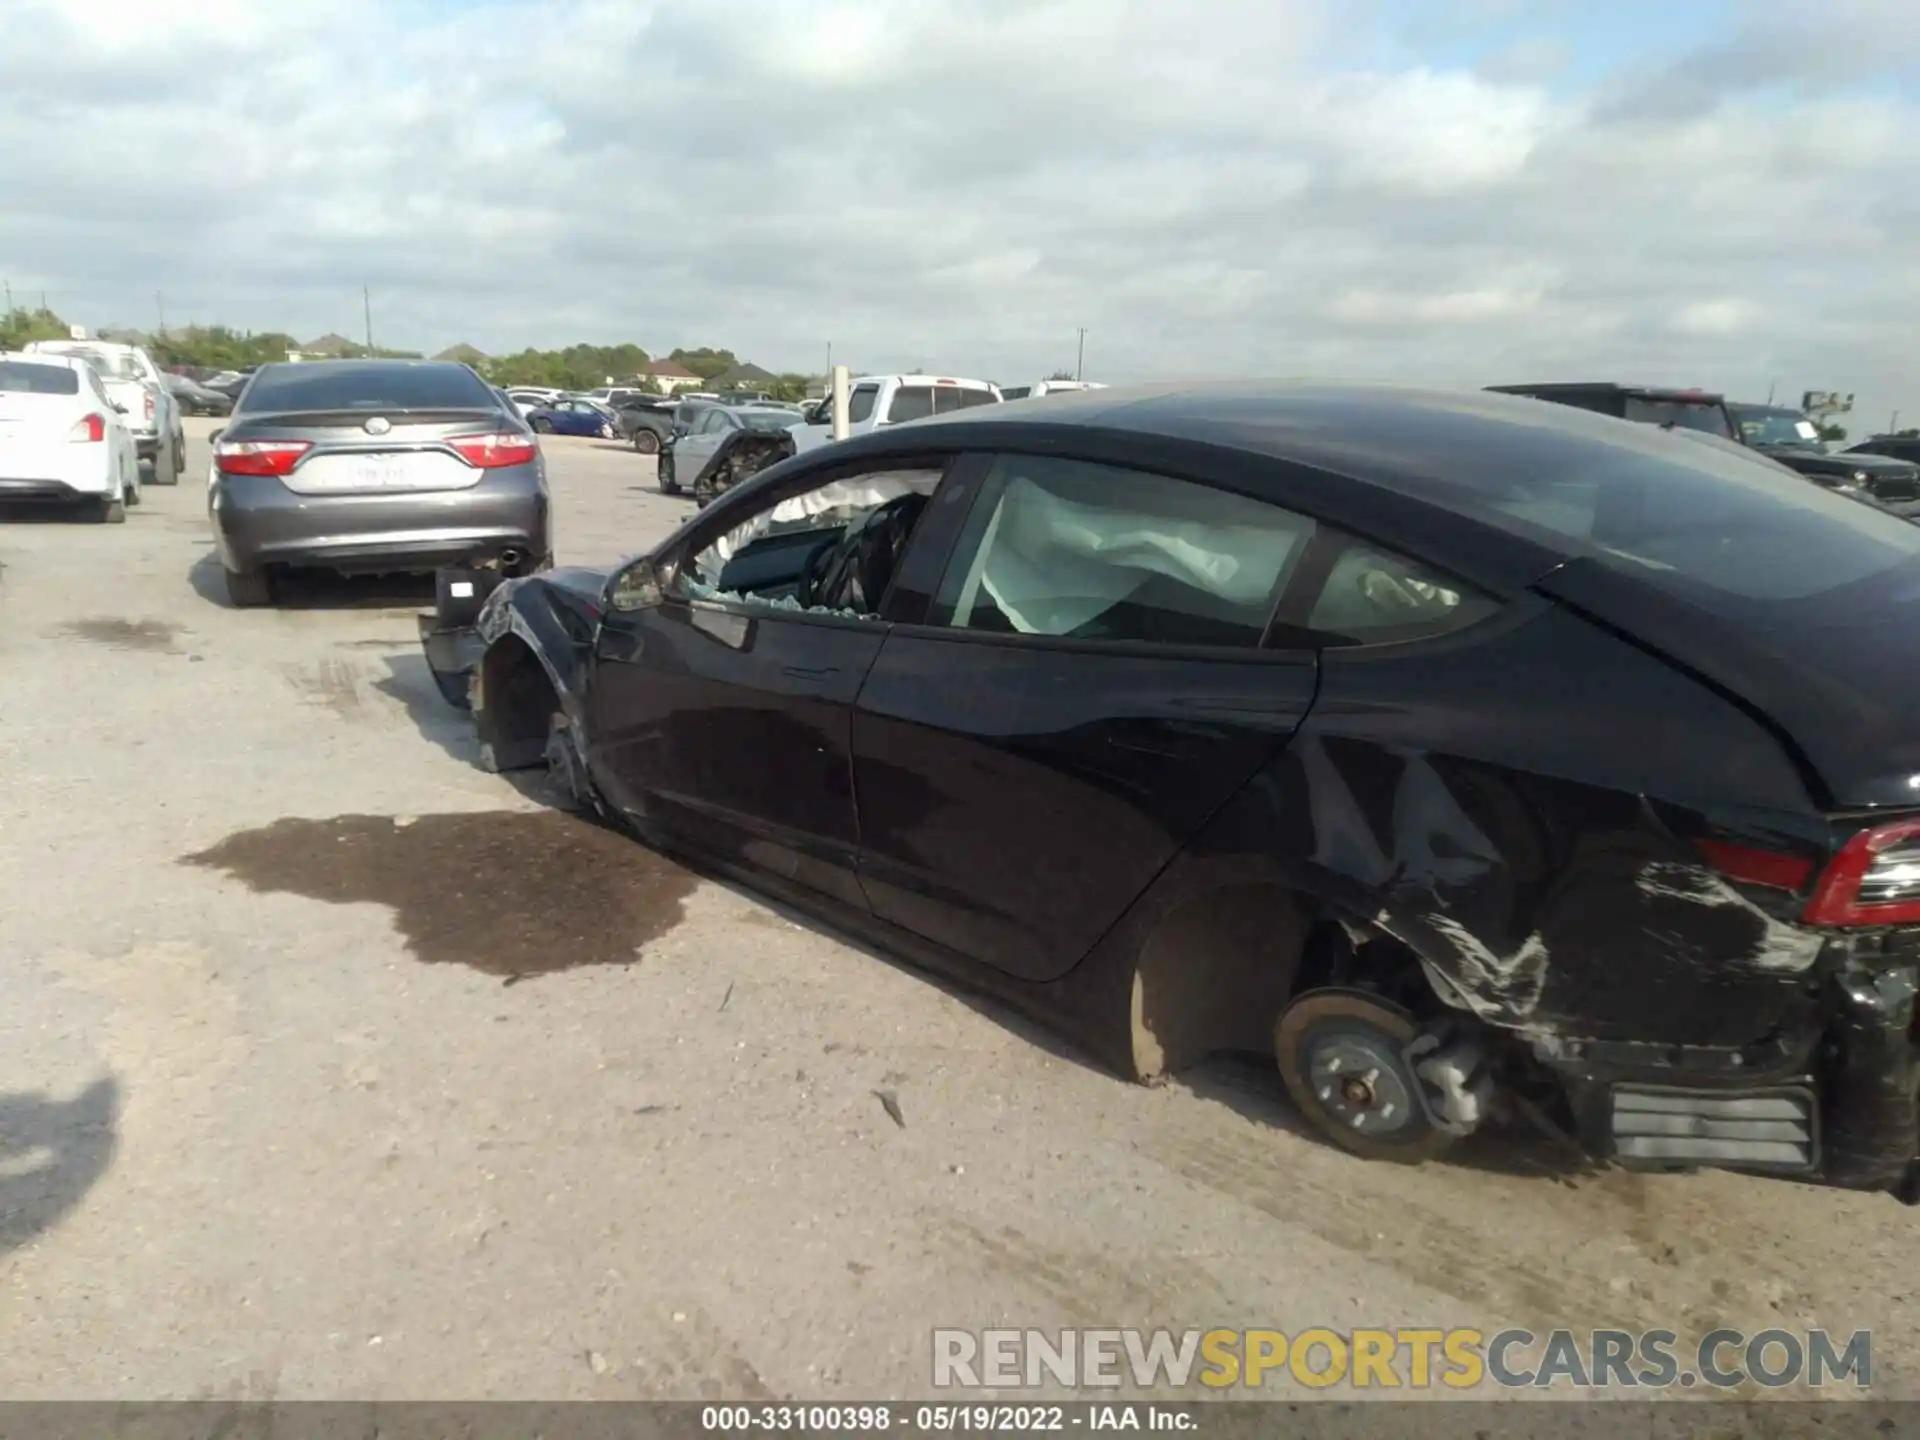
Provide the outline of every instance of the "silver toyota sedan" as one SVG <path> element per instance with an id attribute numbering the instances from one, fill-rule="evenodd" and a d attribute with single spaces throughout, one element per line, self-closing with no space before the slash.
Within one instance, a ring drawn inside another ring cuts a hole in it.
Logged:
<path id="1" fill-rule="evenodd" d="M 291 567 L 323 568 L 343 573 L 426 573 L 447 565 L 496 569 L 509 576 L 531 573 L 551 565 L 550 496 L 538 440 L 519 413 L 469 367 L 453 362 L 349 360 L 262 365 L 241 392 L 229 424 L 216 433 L 209 479 L 209 511 L 230 599 L 235 606 L 272 605 L 276 572 Z"/>

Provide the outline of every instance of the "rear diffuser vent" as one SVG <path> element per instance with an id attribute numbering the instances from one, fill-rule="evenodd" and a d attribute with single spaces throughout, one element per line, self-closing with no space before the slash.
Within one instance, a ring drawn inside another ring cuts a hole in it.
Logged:
<path id="1" fill-rule="evenodd" d="M 1625 1086 L 1612 1089 L 1611 1127 L 1617 1160 L 1628 1165 L 1701 1165 L 1795 1173 L 1816 1170 L 1819 1156 L 1816 1110 L 1812 1091 L 1802 1088 L 1737 1093 Z"/>

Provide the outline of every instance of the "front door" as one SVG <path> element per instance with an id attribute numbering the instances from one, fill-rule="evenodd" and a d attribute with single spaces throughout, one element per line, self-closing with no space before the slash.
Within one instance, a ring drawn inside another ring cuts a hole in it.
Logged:
<path id="1" fill-rule="evenodd" d="M 1314 654 L 1268 648 L 1269 619 L 1315 528 L 1310 520 L 1267 504 L 1186 481 L 1059 458 L 1007 456 L 992 463 L 957 544 L 926 625 L 898 625 L 887 638 L 858 701 L 853 728 L 854 779 L 862 834 L 860 880 L 876 915 L 984 963 L 1032 980 L 1054 979 L 1076 965 L 1221 804 L 1285 746 L 1314 700 L 1317 670 Z"/>
<path id="2" fill-rule="evenodd" d="M 935 469 L 790 484 L 735 504 L 722 497 L 689 535 L 658 604 L 630 611 L 610 610 L 597 637 L 595 675 L 589 700 L 595 773 L 620 807 L 714 857 L 796 883 L 863 909 L 866 901 L 854 875 L 858 842 L 850 749 L 852 704 L 887 635 L 887 624 L 806 589 L 852 524 L 890 498 L 932 491 L 942 472 Z"/>

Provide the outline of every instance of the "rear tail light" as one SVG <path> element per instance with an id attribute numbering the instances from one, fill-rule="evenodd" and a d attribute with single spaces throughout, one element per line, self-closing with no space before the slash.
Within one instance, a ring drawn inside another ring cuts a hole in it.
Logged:
<path id="1" fill-rule="evenodd" d="M 232 475 L 283 476 L 289 473 L 300 458 L 312 448 L 312 441 L 220 441 L 214 451 L 215 466 L 220 473 Z"/>
<path id="2" fill-rule="evenodd" d="M 496 432 L 491 434 L 454 437 L 447 442 L 467 463 L 477 468 L 500 468 L 532 462 L 539 454 L 538 443 L 531 435 L 515 432 Z"/>
<path id="3" fill-rule="evenodd" d="M 1920 923 L 1920 820 L 1909 819 L 1865 829 L 1849 839 L 1824 871 L 1802 916 L 1806 923 L 1854 927 Z"/>
<path id="4" fill-rule="evenodd" d="M 104 441 L 106 432 L 106 422 L 101 414 L 90 414 L 74 424 L 69 435 L 70 443 L 100 443 Z"/>

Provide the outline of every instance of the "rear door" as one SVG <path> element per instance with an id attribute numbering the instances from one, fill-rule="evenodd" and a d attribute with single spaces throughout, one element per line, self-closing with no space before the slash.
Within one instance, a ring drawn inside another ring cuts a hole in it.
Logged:
<path id="1" fill-rule="evenodd" d="M 711 462 L 718 447 L 731 427 L 730 417 L 718 407 L 704 409 L 698 413 L 690 433 L 675 446 L 675 477 L 681 485 L 690 487 Z"/>
<path id="2" fill-rule="evenodd" d="M 925 624 L 897 625 L 882 647 L 854 712 L 853 753 L 862 842 L 860 880 L 876 914 L 957 952 L 1031 980 L 1054 979 L 1075 965 L 1209 817 L 1286 743 L 1313 703 L 1317 669 L 1313 651 L 1275 648 L 1268 626 L 1281 587 L 1309 555 L 1316 527 L 1299 514 L 1185 479 L 1062 458 L 1003 455 L 986 468 Z"/>

